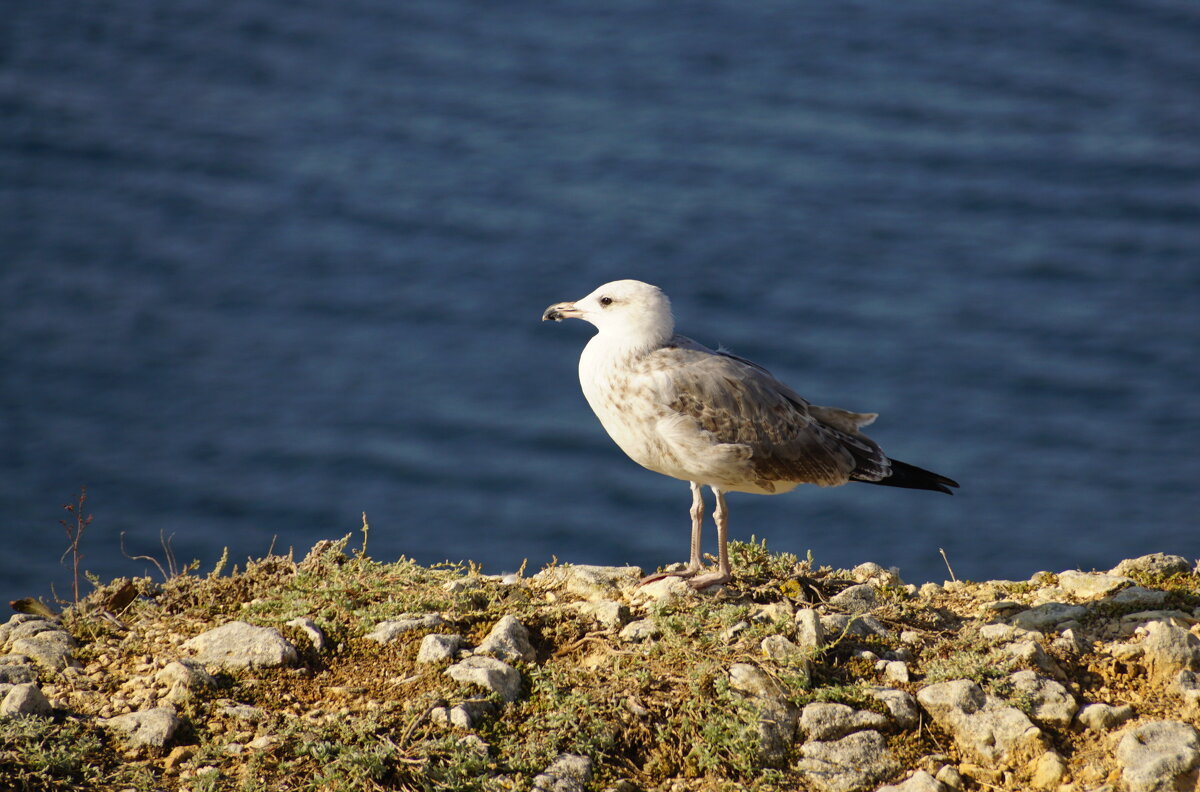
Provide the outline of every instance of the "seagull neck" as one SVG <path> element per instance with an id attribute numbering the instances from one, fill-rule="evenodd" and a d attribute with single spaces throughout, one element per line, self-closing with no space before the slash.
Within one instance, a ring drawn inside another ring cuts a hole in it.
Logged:
<path id="1" fill-rule="evenodd" d="M 640 333 L 636 334 L 607 332 L 601 331 L 595 335 L 589 345 L 594 347 L 596 352 L 610 358 L 622 358 L 627 359 L 640 356 L 664 345 L 671 339 L 669 332 L 666 337 L 661 337 L 657 334 Z"/>

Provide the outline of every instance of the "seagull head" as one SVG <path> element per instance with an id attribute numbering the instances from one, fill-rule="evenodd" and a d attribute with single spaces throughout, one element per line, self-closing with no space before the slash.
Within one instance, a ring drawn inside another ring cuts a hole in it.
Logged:
<path id="1" fill-rule="evenodd" d="M 636 280 L 620 280 L 604 284 L 583 298 L 574 302 L 562 302 L 549 306 L 542 315 L 543 321 L 560 321 L 565 318 L 578 318 L 593 324 L 602 335 L 634 342 L 650 344 L 665 343 L 673 334 L 674 322 L 669 299 L 658 287 Z"/>

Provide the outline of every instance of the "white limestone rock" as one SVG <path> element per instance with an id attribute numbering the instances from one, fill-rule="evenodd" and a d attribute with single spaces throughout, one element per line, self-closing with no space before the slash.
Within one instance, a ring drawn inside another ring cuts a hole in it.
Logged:
<path id="1" fill-rule="evenodd" d="M 876 792 L 950 792 L 948 787 L 924 770 L 918 770 L 900 784 L 880 786 Z"/>
<path id="2" fill-rule="evenodd" d="M 504 662 L 491 657 L 476 655 L 467 658 L 460 662 L 450 666 L 444 673 L 457 681 L 477 686 L 498 694 L 507 702 L 515 701 L 520 695 L 522 681 L 520 673 L 516 669 Z"/>
<path id="3" fill-rule="evenodd" d="M 1027 630 L 1034 630 L 1044 632 L 1055 629 L 1058 625 L 1083 618 L 1088 612 L 1086 607 L 1058 602 L 1048 602 L 1017 614 L 1009 620 L 1012 625 Z"/>
<path id="4" fill-rule="evenodd" d="M 158 671 L 155 677 L 155 682 L 167 688 L 174 688 L 181 687 L 191 691 L 215 688 L 217 682 L 198 661 L 192 660 L 172 661 Z"/>
<path id="5" fill-rule="evenodd" d="M 736 663 L 730 667 L 729 677 L 730 687 L 753 698 L 758 708 L 759 761 L 766 767 L 781 767 L 788 760 L 788 748 L 795 737 L 799 712 L 787 701 L 787 691 L 781 683 L 755 666 L 743 663 Z"/>
<path id="6" fill-rule="evenodd" d="M 954 737 L 955 741 L 963 752 L 980 763 L 988 766 L 1015 767 L 1044 752 L 1045 740 L 1041 730 L 1022 712 L 985 693 L 975 682 L 968 680 L 957 680 L 927 686 L 918 692 L 917 699 L 938 725 Z"/>
<path id="7" fill-rule="evenodd" d="M 830 605 L 844 612 L 852 614 L 860 614 L 867 613 L 880 605 L 879 598 L 876 587 L 869 584 L 863 583 L 848 587 L 830 599 Z"/>
<path id="8" fill-rule="evenodd" d="M 811 608 L 801 608 L 795 612 L 793 617 L 796 627 L 796 640 L 797 645 L 812 652 L 821 649 L 825 644 L 825 635 L 820 616 L 816 610 Z"/>
<path id="9" fill-rule="evenodd" d="M 906 730 L 918 727 L 921 715 L 916 699 L 906 691 L 883 686 L 867 686 L 864 691 L 883 704 L 900 729 Z"/>
<path id="10" fill-rule="evenodd" d="M 781 635 L 769 635 L 761 641 L 760 648 L 765 656 L 782 665 L 790 666 L 807 671 L 810 661 L 810 654 L 799 647 L 785 636 Z"/>
<path id="11" fill-rule="evenodd" d="M 463 636 L 455 634 L 429 634 L 422 639 L 416 659 L 417 663 L 435 663 L 454 659 L 465 646 L 466 642 Z"/>
<path id="12" fill-rule="evenodd" d="M 195 662 L 227 669 L 262 668 L 294 665 L 299 661 L 295 647 L 273 628 L 255 626 L 242 621 L 233 621 L 208 631 L 184 642 L 183 647 L 196 653 Z"/>
<path id="13" fill-rule="evenodd" d="M 37 670 L 34 666 L 27 663 L 0 663 L 0 684 L 8 684 L 12 685 L 28 683 L 36 681 L 38 676 Z"/>
<path id="14" fill-rule="evenodd" d="M 381 644 L 388 644 L 407 632 L 425 629 L 433 629 L 446 625 L 445 621 L 439 614 L 431 613 L 418 615 L 412 614 L 404 614 L 399 619 L 387 620 L 379 623 L 371 633 L 367 634 L 366 638 Z"/>
<path id="15" fill-rule="evenodd" d="M 532 787 L 535 792 L 584 792 L 593 775 L 593 762 L 589 757 L 572 754 L 560 754 L 542 773 L 534 777 Z"/>
<path id="16" fill-rule="evenodd" d="M 114 730 L 120 733 L 126 746 L 130 748 L 139 748 L 144 747 L 161 748 L 168 743 L 182 723 L 171 707 L 157 707 L 98 721 L 100 725 Z"/>
<path id="17" fill-rule="evenodd" d="M 1156 589 L 1150 589 L 1136 585 L 1124 589 L 1104 599 L 1104 603 L 1123 608 L 1129 608 L 1150 609 L 1161 608 L 1166 602 L 1169 595 L 1167 591 Z"/>
<path id="18" fill-rule="evenodd" d="M 544 588 L 561 590 L 586 600 L 595 601 L 619 597 L 619 590 L 635 588 L 643 575 L 641 568 L 629 566 L 624 567 L 582 565 L 564 565 L 547 568 L 530 579 Z"/>
<path id="19" fill-rule="evenodd" d="M 617 635 L 621 640 L 640 643 L 657 639 L 661 636 L 661 629 L 653 619 L 641 619 L 629 623 L 622 628 Z"/>
<path id="20" fill-rule="evenodd" d="M 1097 702 L 1084 705 L 1077 712 L 1075 718 L 1076 723 L 1085 729 L 1096 731 L 1108 731 L 1134 717 L 1135 713 L 1134 708 L 1129 705 L 1112 706 L 1106 703 Z"/>
<path id="21" fill-rule="evenodd" d="M 1090 600 L 1105 596 L 1135 584 L 1131 578 L 1121 575 L 1108 574 L 1097 572 L 1084 572 L 1073 570 L 1068 570 L 1058 573 L 1058 586 L 1069 594 L 1079 599 Z"/>
<path id="22" fill-rule="evenodd" d="M 1122 769 L 1122 778 L 1129 792 L 1174 792 L 1196 788 L 1200 765 L 1200 737 L 1191 725 L 1177 721 L 1153 721 L 1126 730 L 1118 742 L 1115 753 L 1118 763 Z"/>
<path id="23" fill-rule="evenodd" d="M 1150 622 L 1144 628 L 1145 636 L 1140 644 L 1143 651 L 1143 659 L 1148 667 L 1151 677 L 1165 683 L 1175 678 L 1183 670 L 1195 671 L 1200 670 L 1200 639 L 1186 629 L 1164 622 Z"/>
<path id="24" fill-rule="evenodd" d="M 799 727 L 807 739 L 826 741 L 840 738 L 857 731 L 886 729 L 890 724 L 887 717 L 879 713 L 866 710 L 856 710 L 844 704 L 828 702 L 815 702 L 807 705 L 802 709 L 799 720 Z"/>
<path id="25" fill-rule="evenodd" d="M 1126 576 L 1136 574 L 1140 574 L 1159 577 L 1164 577 L 1174 574 L 1187 572 L 1192 568 L 1187 559 L 1181 556 L 1161 553 L 1153 553 L 1136 558 L 1123 560 L 1111 570 L 1109 574 Z"/>
<path id="26" fill-rule="evenodd" d="M 606 629 L 619 629 L 631 619 L 630 611 L 627 605 L 611 599 L 601 599 L 570 603 L 569 606 L 584 616 L 592 618 L 602 627 Z"/>
<path id="27" fill-rule="evenodd" d="M 699 596 L 698 592 L 690 586 L 686 580 L 677 576 L 670 576 L 632 589 L 628 593 L 629 598 L 636 603 L 646 604 L 675 602 L 681 600 L 694 600 Z M 713 588 L 708 591 L 717 591 Z"/>
<path id="28" fill-rule="evenodd" d="M 508 663 L 520 661 L 533 662 L 536 658 L 536 652 L 531 644 L 527 628 L 513 616 L 507 615 L 500 619 L 476 649 L 476 653 L 490 655 Z"/>
<path id="29" fill-rule="evenodd" d="M 306 634 L 314 650 L 319 653 L 326 650 L 328 643 L 327 637 L 324 632 L 312 619 L 305 617 L 297 617 L 287 622 L 286 625 L 298 628 Z"/>
<path id="30" fill-rule="evenodd" d="M 43 668 L 54 671 L 79 665 L 72 654 L 77 645 L 73 637 L 55 623 L 31 621 L 20 624 L 10 635 L 9 649 L 11 653 L 25 656 Z M 45 629 L 41 629 L 41 625 L 50 625 Z"/>
<path id="31" fill-rule="evenodd" d="M 49 702 L 38 686 L 33 682 L 11 685 L 0 701 L 0 718 L 11 717 L 21 715 L 45 718 L 51 716 L 52 708 Z"/>
<path id="32" fill-rule="evenodd" d="M 881 734 L 876 731 L 858 731 L 832 742 L 810 740 L 800 746 L 801 757 L 795 765 L 812 788 L 820 792 L 857 792 L 871 789 L 901 769 Z"/>
<path id="33" fill-rule="evenodd" d="M 1026 670 L 1011 674 L 1007 679 L 1016 695 L 1023 697 L 1029 702 L 1032 708 L 1030 715 L 1034 722 L 1043 726 L 1064 729 L 1070 725 L 1078 708 L 1077 702 L 1065 686 L 1056 681 L 1038 676 L 1034 671 Z"/>

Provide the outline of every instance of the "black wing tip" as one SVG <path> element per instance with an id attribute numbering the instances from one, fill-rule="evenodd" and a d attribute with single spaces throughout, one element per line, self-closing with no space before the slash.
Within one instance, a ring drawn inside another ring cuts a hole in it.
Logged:
<path id="1" fill-rule="evenodd" d="M 950 495 L 954 494 L 954 489 L 958 489 L 960 486 L 958 482 L 954 480 L 939 474 L 931 474 L 936 477 L 935 490 Z"/>
<path id="2" fill-rule="evenodd" d="M 887 486 L 932 491 L 953 495 L 953 490 L 960 487 L 959 483 L 952 479 L 907 463 L 896 460 L 891 460 L 892 474 L 886 478 L 873 481 L 861 480 L 865 483 Z"/>

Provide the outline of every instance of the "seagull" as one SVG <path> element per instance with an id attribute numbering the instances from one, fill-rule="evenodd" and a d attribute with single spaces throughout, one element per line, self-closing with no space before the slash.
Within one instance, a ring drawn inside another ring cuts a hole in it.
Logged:
<path id="1" fill-rule="evenodd" d="M 780 494 L 806 483 L 825 487 L 857 482 L 954 494 L 955 480 L 888 457 L 875 442 L 858 430 L 874 421 L 877 415 L 811 404 L 756 363 L 722 351 L 711 349 L 674 332 L 675 323 L 669 299 L 660 288 L 637 280 L 620 280 L 604 284 L 579 301 L 554 303 L 543 312 L 543 322 L 577 318 L 593 324 L 598 330 L 584 348 L 578 364 L 583 395 L 611 438 L 632 460 L 651 471 L 689 482 L 692 494 L 690 559 L 686 569 L 647 576 L 643 584 L 669 576 L 685 577 L 697 591 L 732 580 L 727 548 L 728 524 L 726 493 Z M 714 517 L 718 540 L 718 569 L 702 575 L 701 537 L 705 506 L 702 488 L 708 487 L 715 496 Z"/>

